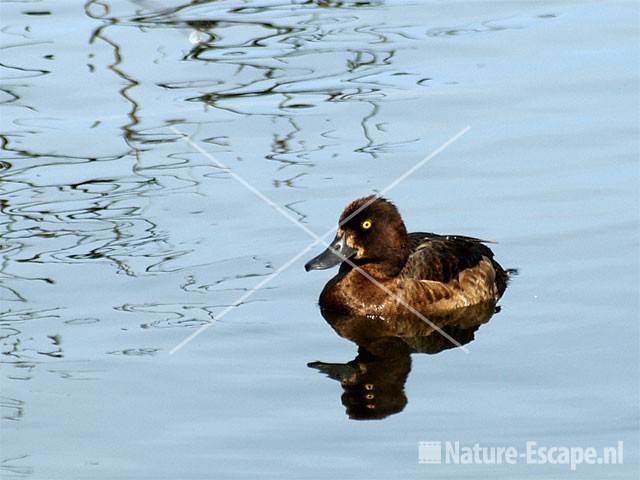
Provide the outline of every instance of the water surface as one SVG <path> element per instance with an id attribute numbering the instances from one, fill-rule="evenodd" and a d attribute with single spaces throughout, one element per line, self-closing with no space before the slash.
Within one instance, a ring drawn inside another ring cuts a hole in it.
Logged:
<path id="1" fill-rule="evenodd" d="M 4 1 L 1 10 L 2 193 L 0 290 L 2 446 L 0 469 L 4 478 L 62 479 L 167 478 L 478 478 L 556 478 L 570 474 L 566 465 L 466 466 L 418 464 L 418 442 L 436 440 L 522 447 L 528 439 L 544 445 L 608 446 L 625 441 L 623 466 L 579 466 L 580 478 L 633 478 L 638 471 L 638 8 L 636 2 L 363 2 L 56 1 Z M 491 321 L 480 326 L 467 348 L 411 355 L 403 409 L 375 422 L 348 418 L 339 384 L 307 366 L 311 362 L 346 364 L 358 356 L 357 344 L 336 335 L 317 310 L 316 297 L 332 272 L 304 273 L 303 263 L 320 250 L 311 237 L 238 182 L 228 171 L 239 175 L 309 229 L 321 235 L 333 227 L 346 202 L 386 186 L 468 125 L 471 130 L 386 194 L 399 206 L 409 229 L 471 235 L 500 241 L 492 248 L 503 265 L 521 270 Z M 222 311 L 306 248 L 308 252 L 219 320 Z M 215 324 L 173 356 L 168 352 L 198 328 L 211 322 Z M 182 139 L 172 126 L 229 169 L 221 167 Z"/>

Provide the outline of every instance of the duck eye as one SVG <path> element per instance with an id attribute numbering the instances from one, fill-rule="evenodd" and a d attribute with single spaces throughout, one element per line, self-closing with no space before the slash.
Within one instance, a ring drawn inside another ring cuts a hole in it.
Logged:
<path id="1" fill-rule="evenodd" d="M 365 219 L 361 224 L 362 229 L 366 230 L 370 229 L 372 225 L 372 221 L 369 219 Z"/>

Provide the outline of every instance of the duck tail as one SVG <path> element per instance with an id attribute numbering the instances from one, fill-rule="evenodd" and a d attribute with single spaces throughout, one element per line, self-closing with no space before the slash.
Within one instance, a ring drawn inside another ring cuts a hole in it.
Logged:
<path id="1" fill-rule="evenodd" d="M 512 276 L 516 276 L 519 274 L 519 270 L 516 268 L 508 268 L 510 269 L 506 269 L 505 272 L 507 275 L 509 280 Z"/>
<path id="2" fill-rule="evenodd" d="M 518 269 L 508 268 L 510 269 L 503 269 L 497 262 L 493 261 L 496 274 L 496 284 L 499 295 L 501 297 L 507 287 L 513 276 L 517 276 L 519 272 Z"/>

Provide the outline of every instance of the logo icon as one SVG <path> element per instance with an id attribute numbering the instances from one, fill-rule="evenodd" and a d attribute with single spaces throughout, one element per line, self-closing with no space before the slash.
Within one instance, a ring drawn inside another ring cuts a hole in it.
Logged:
<path id="1" fill-rule="evenodd" d="M 418 447 L 418 460 L 419 464 L 442 464 L 442 450 L 440 441 L 428 442 L 420 441 Z"/>

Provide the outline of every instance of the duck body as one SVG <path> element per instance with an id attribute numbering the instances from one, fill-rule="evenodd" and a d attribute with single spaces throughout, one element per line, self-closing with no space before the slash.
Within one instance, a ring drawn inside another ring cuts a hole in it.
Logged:
<path id="1" fill-rule="evenodd" d="M 340 219 L 338 232 L 331 246 L 324 252 L 306 265 L 306 270 L 327 268 L 340 264 L 339 273 L 328 282 L 320 294 L 319 303 L 323 310 L 351 315 L 385 317 L 415 313 L 426 315 L 440 313 L 486 302 L 495 302 L 501 297 L 507 285 L 508 275 L 494 259 L 493 252 L 479 239 L 463 236 L 426 233 L 408 233 L 399 213 L 392 203 L 382 198 L 372 196 L 356 200 L 347 206 Z"/>

